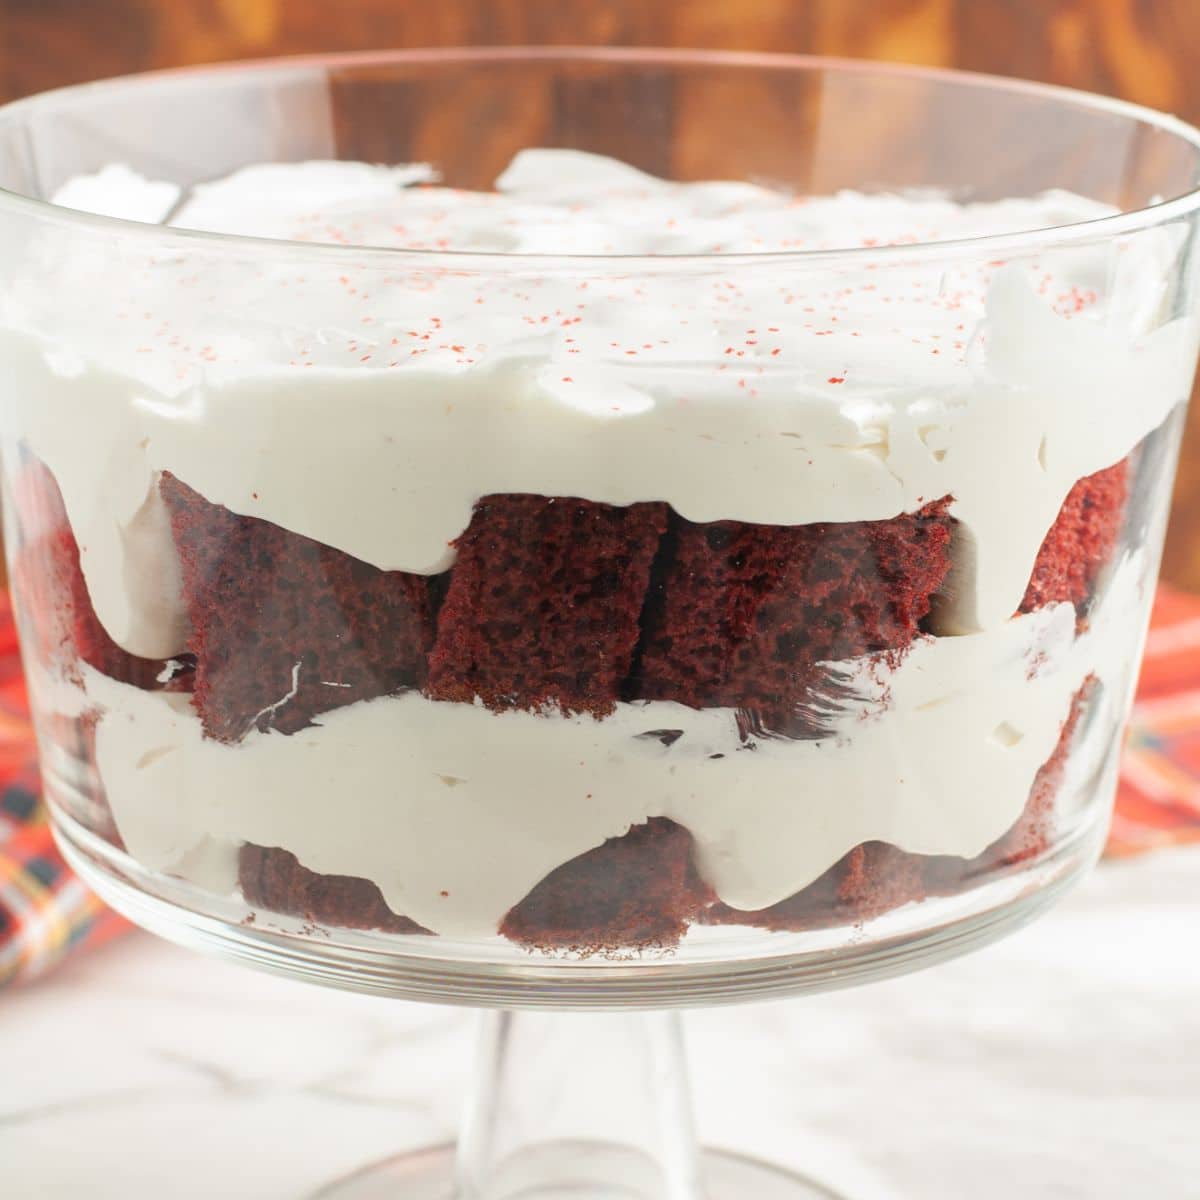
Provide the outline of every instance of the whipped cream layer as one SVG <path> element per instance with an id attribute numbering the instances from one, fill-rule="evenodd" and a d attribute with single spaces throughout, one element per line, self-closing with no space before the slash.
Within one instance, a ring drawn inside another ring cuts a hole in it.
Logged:
<path id="1" fill-rule="evenodd" d="M 370 878 L 393 910 L 440 934 L 465 937 L 493 935 L 507 912 L 553 869 L 652 816 L 667 816 L 692 831 L 700 871 L 727 904 L 752 911 L 793 895 L 862 841 L 881 840 L 912 852 L 973 857 L 1008 830 L 1022 813 L 1038 770 L 1053 752 L 1074 697 L 1089 675 L 1103 682 L 1089 701 L 1088 736 L 1071 757 L 1071 779 L 1088 780 L 1106 758 L 1127 703 L 1152 574 L 1142 554 L 1121 560 L 1086 633 L 1078 637 L 1073 607 L 1058 604 L 979 634 L 919 641 L 895 671 L 880 676 L 880 660 L 869 657 L 833 665 L 857 697 L 842 713 L 833 736 L 817 741 L 759 740 L 753 750 L 741 744 L 732 710 L 695 710 L 670 702 L 624 704 L 602 721 L 429 701 L 416 693 L 365 701 L 324 715 L 316 726 L 289 736 L 255 732 L 235 747 L 206 740 L 187 696 L 145 692 L 85 669 L 84 692 L 75 691 L 74 711 L 97 711 L 96 762 L 118 829 L 129 852 L 144 865 L 228 893 L 236 887 L 236 850 L 245 841 L 289 850 L 311 871 Z M 37 706 L 61 708 L 71 689 L 33 677 Z M 648 731 L 681 730 L 669 747 Z"/>
<path id="2" fill-rule="evenodd" d="M 60 229 L 30 246 L 30 274 L 12 281 L 0 303 L 0 351 L 10 371 L 7 423 L 50 466 L 61 486 L 95 609 L 114 640 L 133 653 L 162 658 L 182 651 L 187 627 L 157 477 L 167 469 L 212 501 L 326 543 L 386 570 L 444 571 L 477 499 L 495 491 L 567 495 L 616 504 L 663 499 L 690 520 L 736 519 L 771 524 L 885 519 L 950 494 L 960 526 L 952 585 L 936 616 L 940 633 L 998 628 L 1019 606 L 1040 544 L 1074 482 L 1121 459 L 1188 394 L 1196 323 L 1170 316 L 1168 291 L 1182 240 L 1169 228 L 1004 263 L 959 257 L 931 264 L 875 257 L 869 247 L 1044 227 L 1106 215 L 1106 206 L 1063 193 L 970 206 L 931 196 L 842 195 L 807 199 L 745 183 L 670 183 L 596 156 L 548 150 L 521 153 L 489 194 L 429 186 L 430 168 L 337 163 L 279 164 L 249 168 L 188 194 L 115 167 L 67 187 L 64 204 L 208 229 L 334 243 L 303 259 L 276 249 L 174 245 L 156 256 L 106 241 Z M 823 264 L 794 259 L 494 260 L 422 254 L 372 259 L 353 244 L 439 250 L 657 254 L 867 247 L 853 263 Z"/>

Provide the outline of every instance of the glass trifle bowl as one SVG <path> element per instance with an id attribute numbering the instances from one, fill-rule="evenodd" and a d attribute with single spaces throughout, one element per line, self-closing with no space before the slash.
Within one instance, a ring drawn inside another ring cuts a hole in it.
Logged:
<path id="1" fill-rule="evenodd" d="M 1197 132 L 1165 116 L 1072 92 L 944 72 L 762 55 L 523 49 L 331 57 L 158 74 L 55 92 L 0 109 L 0 314 L 6 543 L 49 804 L 63 851 L 103 897 L 155 932 L 303 978 L 378 993 L 493 1007 L 452 1194 L 666 1196 L 804 1194 L 799 1179 L 734 1159 L 699 1161 L 689 1140 L 676 1034 L 661 1018 L 518 1018 L 515 1009 L 662 1009 L 843 986 L 937 961 L 1026 920 L 1095 860 L 1105 831 L 1196 356 Z M 405 1161 L 340 1185 L 338 1194 L 451 1194 L 447 1152 Z M 607 1072 L 631 1097 L 587 1114 L 556 1098 L 536 1121 L 512 1121 L 565 1083 L 534 1083 L 529 1062 L 586 1081 Z"/>

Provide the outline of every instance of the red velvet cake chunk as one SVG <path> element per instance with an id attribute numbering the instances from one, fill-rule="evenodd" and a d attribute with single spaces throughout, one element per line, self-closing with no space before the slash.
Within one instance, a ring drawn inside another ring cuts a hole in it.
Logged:
<path id="1" fill-rule="evenodd" d="M 428 933 L 425 929 L 408 918 L 391 912 L 376 884 L 364 879 L 315 873 L 302 866 L 293 854 L 285 850 L 246 844 L 239 853 L 239 882 L 246 902 L 270 911 L 302 917 L 313 922 L 350 929 L 376 930 L 401 934 Z"/>
<path id="2" fill-rule="evenodd" d="M 161 482 L 181 560 L 184 598 L 193 627 L 191 648 L 197 659 L 194 701 L 209 737 L 236 742 L 253 728 L 291 733 L 309 725 L 318 713 L 420 684 L 432 635 L 432 609 L 428 578 L 400 572 L 385 572 L 327 546 L 259 519 L 241 516 L 208 501 L 168 473 Z"/>
<path id="3" fill-rule="evenodd" d="M 857 846 L 806 888 L 768 908 L 752 911 L 743 911 L 718 903 L 705 914 L 705 923 L 746 925 L 775 930 L 803 930 L 866 921 L 900 905 L 924 898 L 927 892 L 926 874 L 929 864 L 943 861 L 932 857 L 909 854 L 886 843 L 875 841 Z"/>
<path id="4" fill-rule="evenodd" d="M 467 530 L 457 541 L 458 556 L 438 620 L 436 645 L 430 659 L 427 692 L 433 699 L 470 702 L 478 697 L 491 709 L 556 707 L 565 712 L 589 712 L 599 717 L 613 710 L 639 638 L 639 621 L 654 557 L 668 517 L 665 504 L 641 503 L 620 507 L 577 499 L 498 494 L 479 501 Z"/>
<path id="5" fill-rule="evenodd" d="M 1040 549 L 1020 611 L 1026 614 L 1051 603 L 1069 601 L 1081 610 L 1090 598 L 1098 575 L 1111 558 L 1121 532 L 1129 486 L 1129 462 L 1127 458 L 1111 467 L 1079 480 L 1067 495 L 1056 521 L 1047 534 Z"/>
<path id="6" fill-rule="evenodd" d="M 884 521 L 780 527 L 721 521 L 704 525 L 673 519 L 673 554 L 664 569 L 662 588 L 649 605 L 642 656 L 634 688 L 640 698 L 674 700 L 695 707 L 745 708 L 776 733 L 796 732 L 824 673 L 817 663 L 909 647 L 948 571 L 952 522 L 944 499 L 913 513 Z"/>
<path id="7" fill-rule="evenodd" d="M 971 873 L 980 873 L 1004 865 L 1011 865 L 1035 856 L 1047 849 L 1054 835 L 1053 822 L 1054 808 L 1079 725 L 1087 710 L 1089 700 L 1099 683 L 1095 676 L 1089 676 L 1075 695 L 1054 750 L 1038 771 L 1026 806 L 1016 824 L 1001 838 L 970 864 Z"/>
<path id="8" fill-rule="evenodd" d="M 42 664 L 78 682 L 81 661 L 112 678 L 146 689 L 163 688 L 165 680 L 172 690 L 184 690 L 189 686 L 190 670 L 166 670 L 165 662 L 132 656 L 113 641 L 95 614 L 80 563 L 79 549 L 68 520 L 58 485 L 49 469 L 38 460 L 30 460 L 14 475 L 10 488 L 19 541 L 15 549 L 12 584 L 19 603 L 23 636 Z"/>
<path id="9" fill-rule="evenodd" d="M 507 915 L 500 929 L 503 936 L 536 948 L 567 949 L 588 953 L 618 948 L 656 948 L 673 946 L 712 898 L 711 890 L 701 881 L 693 866 L 691 833 L 666 818 L 652 818 L 552 871 Z"/>

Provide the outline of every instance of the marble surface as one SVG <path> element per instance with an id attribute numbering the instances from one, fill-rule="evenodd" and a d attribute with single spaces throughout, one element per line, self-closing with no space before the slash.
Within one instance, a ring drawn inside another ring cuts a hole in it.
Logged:
<path id="1" fill-rule="evenodd" d="M 840 994 L 687 1015 L 700 1132 L 706 1141 L 804 1166 L 867 1200 L 948 1200 L 1200 1198 L 1200 848 L 1104 866 L 1052 914 L 999 945 L 917 975 Z M 299 1200 L 346 1171 L 396 1151 L 452 1137 L 469 1064 L 471 1013 L 320 990 L 206 959 L 139 934 L 70 964 L 47 981 L 0 995 L 0 1195 L 9 1200 L 65 1198 Z"/>

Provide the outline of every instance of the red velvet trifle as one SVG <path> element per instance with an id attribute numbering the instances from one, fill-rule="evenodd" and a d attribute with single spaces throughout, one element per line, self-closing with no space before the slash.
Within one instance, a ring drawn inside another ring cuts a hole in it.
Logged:
<path id="1" fill-rule="evenodd" d="M 12 392 L 6 455 L 10 552 L 50 790 L 57 805 L 148 873 L 187 884 L 262 929 L 516 945 L 536 954 L 628 956 L 789 932 L 855 928 L 971 890 L 1044 858 L 1097 819 L 1094 797 L 1110 780 L 1161 531 L 1175 415 L 1189 388 L 1195 331 L 1166 317 L 1162 292 L 1179 244 L 1157 229 L 1112 246 L 923 260 L 921 245 L 1086 222 L 1111 210 L 1065 192 L 968 204 L 930 193 L 811 196 L 749 182 L 668 182 L 612 159 L 560 149 L 519 153 L 489 192 L 447 188 L 431 167 L 324 162 L 262 165 L 183 191 L 117 166 L 66 182 L 56 200 L 66 207 L 263 240 L 235 252 L 133 257 L 121 277 L 106 280 L 102 258 L 60 248 L 52 268 L 74 284 L 56 317 L 73 351 L 48 343 L 36 278 L 13 280 L 0 334 Z M 301 271 L 283 250 L 298 241 L 327 250 Z M 87 333 L 97 295 L 108 312 L 102 338 Z M 857 257 L 823 268 L 821 252 L 852 248 Z"/>

